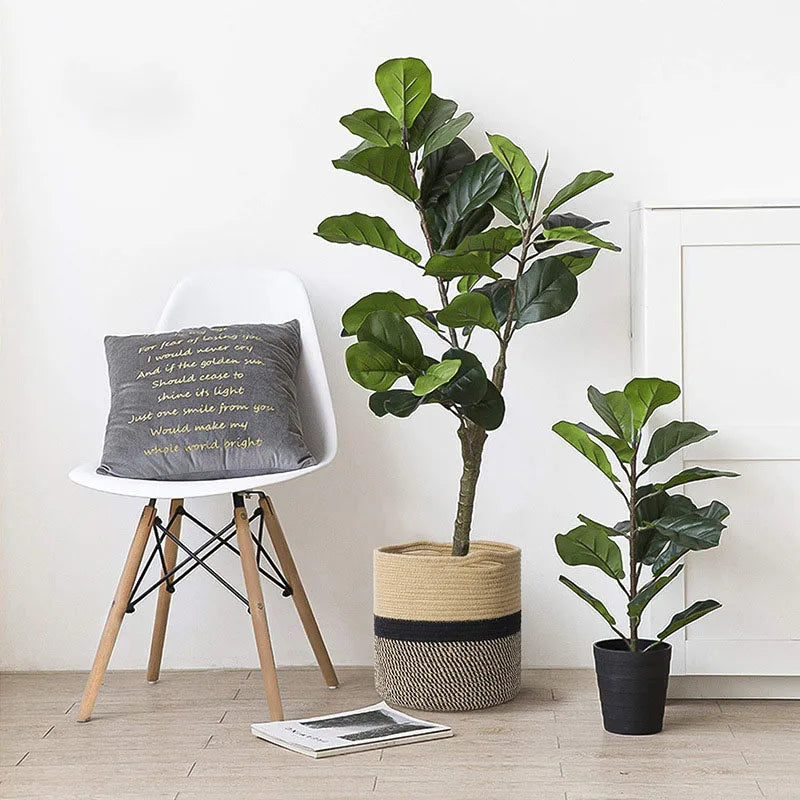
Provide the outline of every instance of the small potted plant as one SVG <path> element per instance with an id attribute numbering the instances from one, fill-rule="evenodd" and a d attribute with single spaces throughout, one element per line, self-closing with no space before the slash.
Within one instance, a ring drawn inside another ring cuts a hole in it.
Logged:
<path id="1" fill-rule="evenodd" d="M 384 219 L 356 212 L 323 220 L 315 233 L 330 242 L 371 246 L 397 257 L 426 279 L 431 290 L 424 303 L 391 290 L 369 294 L 343 312 L 343 335 L 357 340 L 346 349 L 346 366 L 352 379 L 371 392 L 368 403 L 373 414 L 402 418 L 440 408 L 460 439 L 462 468 L 451 544 L 423 541 L 378 548 L 374 561 L 376 686 L 386 701 L 419 709 L 464 710 L 499 704 L 517 695 L 520 681 L 520 550 L 510 544 L 470 540 L 475 495 L 487 433 L 500 427 L 506 410 L 503 395 L 509 345 L 520 328 L 565 314 L 578 297 L 578 276 L 590 268 L 601 249 L 619 250 L 590 231 L 605 223 L 562 211 L 566 203 L 612 175 L 601 171 L 583 172 L 546 201 L 543 192 L 547 158 L 537 171 L 520 147 L 501 135 L 487 135 L 491 152 L 478 156 L 460 136 L 473 119 L 469 112 L 456 115 L 457 103 L 431 93 L 431 72 L 421 60 L 405 57 L 380 64 L 374 79 L 389 111 L 362 107 L 339 121 L 360 140 L 355 147 L 333 162 L 335 168 L 371 178 L 407 201 L 418 221 L 426 255 L 406 243 Z M 487 368 L 470 346 L 477 335 L 489 335 L 497 347 L 493 368 Z M 491 228 L 496 211 L 508 222 Z"/>
<path id="2" fill-rule="evenodd" d="M 618 637 L 594 643 L 594 656 L 605 730 L 620 734 L 654 734 L 662 730 L 671 654 L 666 638 L 721 606 L 715 599 L 700 600 L 675 615 L 653 640 L 638 636 L 642 615 L 652 599 L 683 571 L 681 560 L 687 553 L 717 547 L 730 509 L 717 500 L 699 509 L 689 497 L 672 491 L 693 482 L 720 477 L 736 477 L 737 473 L 690 467 L 661 482 L 649 482 L 649 471 L 683 448 L 717 433 L 691 421 L 672 421 L 653 432 L 646 447 L 642 430 L 655 409 L 676 400 L 681 393 L 677 384 L 656 378 L 633 378 L 622 391 L 602 393 L 591 385 L 588 390 L 588 401 L 612 433 L 603 433 L 585 424 L 560 421 L 552 429 L 588 459 L 604 474 L 625 502 L 627 517 L 611 527 L 579 514 L 580 525 L 554 539 L 560 558 L 570 566 L 586 565 L 595 567 L 614 580 L 625 598 L 628 619 L 627 632 L 623 632 L 604 603 L 563 575 L 558 579 L 600 614 Z M 645 566 L 652 573 L 648 581 L 642 574 Z M 625 558 L 617 541 L 625 542 Z M 612 466 L 607 450 L 619 465 Z"/>

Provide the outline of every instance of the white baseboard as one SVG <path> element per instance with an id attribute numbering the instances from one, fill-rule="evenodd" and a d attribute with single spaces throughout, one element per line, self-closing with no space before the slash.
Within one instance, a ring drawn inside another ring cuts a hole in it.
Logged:
<path id="1" fill-rule="evenodd" d="M 787 699 L 793 700 L 800 699 L 800 676 L 695 676 L 680 675 L 670 677 L 668 696 L 673 699 Z"/>

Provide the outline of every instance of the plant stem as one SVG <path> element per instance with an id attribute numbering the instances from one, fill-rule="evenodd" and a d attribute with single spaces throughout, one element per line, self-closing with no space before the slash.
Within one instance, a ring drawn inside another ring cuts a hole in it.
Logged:
<path id="1" fill-rule="evenodd" d="M 461 443 L 462 460 L 463 464 L 461 477 L 457 511 L 454 528 L 452 551 L 452 556 L 464 556 L 469 552 L 470 536 L 477 481 L 480 473 L 483 450 L 487 436 L 485 429 L 468 420 L 462 420 L 457 432 Z"/>
<path id="2" fill-rule="evenodd" d="M 639 574 L 636 557 L 636 542 L 638 531 L 638 524 L 635 499 L 636 495 L 637 469 L 636 459 L 638 448 L 637 441 L 630 467 L 630 500 L 629 507 L 630 511 L 629 524 L 629 579 L 630 583 L 629 598 L 636 596 Z M 630 617 L 630 650 L 634 652 L 638 651 L 638 618 Z"/>

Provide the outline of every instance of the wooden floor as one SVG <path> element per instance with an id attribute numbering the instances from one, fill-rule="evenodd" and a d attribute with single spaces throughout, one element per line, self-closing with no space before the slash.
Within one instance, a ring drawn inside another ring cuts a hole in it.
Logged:
<path id="1" fill-rule="evenodd" d="M 75 719 L 85 673 L 16 673 L 0 677 L 0 799 L 67 800 L 206 800 L 213 799 L 350 800 L 364 798 L 491 800 L 601 800 L 627 798 L 634 800 L 735 800 L 800 798 L 800 701 L 670 701 L 662 735 L 638 738 L 609 735 L 602 730 L 593 674 L 587 671 L 526 670 L 523 693 L 511 704 L 477 713 L 421 715 L 453 725 L 454 738 L 315 761 L 265 743 L 249 734 L 249 723 L 266 720 L 263 687 L 258 672 L 227 671 L 164 672 L 158 685 L 147 685 L 143 672 L 109 672 L 91 723 L 78 724 Z M 287 715 L 299 717 L 348 709 L 376 702 L 370 669 L 340 669 L 341 689 L 328 691 L 316 669 L 281 670 L 280 679 Z"/>

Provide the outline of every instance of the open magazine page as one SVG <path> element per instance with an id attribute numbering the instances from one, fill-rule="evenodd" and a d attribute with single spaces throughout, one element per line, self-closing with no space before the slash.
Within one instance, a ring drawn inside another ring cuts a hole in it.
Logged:
<path id="1" fill-rule="evenodd" d="M 402 739 L 424 738 L 437 738 L 453 735 L 449 727 L 420 720 L 392 709 L 383 702 L 375 705 L 351 711 L 307 719 L 254 724 L 251 729 L 255 735 L 282 746 L 312 754 L 367 749 L 367 746 L 387 746 Z"/>

